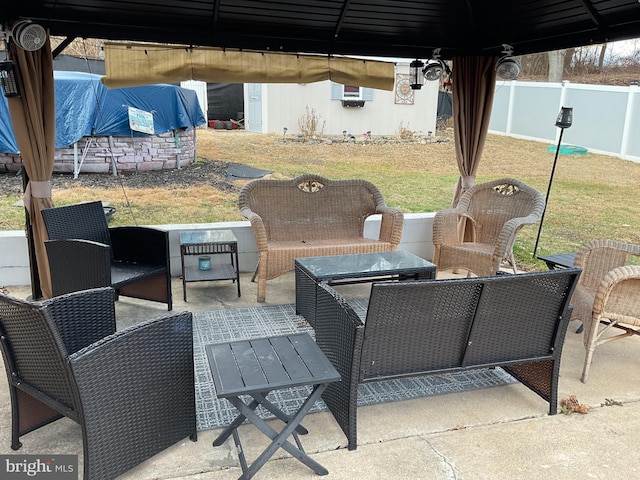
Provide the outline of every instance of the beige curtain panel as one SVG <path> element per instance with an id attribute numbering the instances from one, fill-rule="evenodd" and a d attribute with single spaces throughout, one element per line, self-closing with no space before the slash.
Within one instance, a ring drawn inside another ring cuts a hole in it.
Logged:
<path id="1" fill-rule="evenodd" d="M 337 83 L 393 91 L 394 83 L 394 63 L 370 60 L 314 55 L 225 50 L 213 48 L 147 44 L 106 43 L 104 47 L 106 74 L 102 81 L 109 88 L 119 88 L 158 83 L 176 83 L 186 80 L 196 80 L 219 83 L 311 83 L 329 79 Z"/>
<path id="2" fill-rule="evenodd" d="M 27 234 L 31 236 L 34 248 L 35 258 L 30 258 L 32 273 L 37 269 L 41 292 L 45 299 L 52 296 L 48 262 L 44 242 L 48 238 L 40 210 L 53 206 L 51 191 L 51 179 L 53 168 L 55 148 L 55 98 L 53 68 L 53 58 L 51 52 L 49 35 L 42 48 L 36 51 L 26 51 L 18 47 L 12 42 L 9 46 L 9 58 L 18 66 L 21 96 L 7 99 L 13 127 L 21 158 L 29 180 L 24 193 L 24 204 L 29 216 Z M 38 293 L 37 287 L 31 286 L 35 297 Z"/>
<path id="3" fill-rule="evenodd" d="M 496 81 L 495 65 L 498 58 L 494 56 L 481 57 L 476 55 L 466 57 L 457 57 L 453 59 L 453 118 L 456 155 L 460 176 L 454 190 L 452 202 L 452 207 L 456 207 L 461 195 L 475 184 L 475 178 L 484 148 L 489 126 Z"/>

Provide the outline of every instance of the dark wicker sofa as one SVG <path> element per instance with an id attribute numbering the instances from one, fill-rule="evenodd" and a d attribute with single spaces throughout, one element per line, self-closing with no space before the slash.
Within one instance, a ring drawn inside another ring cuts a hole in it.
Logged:
<path id="1" fill-rule="evenodd" d="M 30 302 L 0 294 L 0 343 L 8 379 L 12 414 L 11 448 L 17 450 L 22 446 L 20 438 L 64 416 L 78 423 L 82 428 L 84 480 L 110 480 L 186 437 L 196 440 L 192 321 L 192 314 L 187 312 L 172 314 L 115 332 L 116 325 L 113 288 L 100 288 L 62 295 L 42 302 Z"/>
<path id="2" fill-rule="evenodd" d="M 49 239 L 45 244 L 50 270 L 53 296 L 91 288 L 111 286 L 121 295 L 164 303 L 172 310 L 172 300 L 168 232 L 149 227 L 129 226 L 109 228 L 102 203 L 98 201 L 45 209 L 41 211 Z"/>
<path id="3" fill-rule="evenodd" d="M 357 449 L 357 396 L 359 384 L 393 378 L 469 370 L 478 368 L 501 367 L 549 403 L 549 414 L 555 414 L 557 409 L 557 393 L 561 351 L 571 312 L 570 299 L 581 269 L 564 269 L 553 271 L 463 279 L 373 284 L 364 323 L 344 299 L 328 285 L 321 284 L 318 292 L 315 330 L 317 343 L 341 374 L 342 381 L 330 385 L 323 395 L 323 399 L 348 438 L 348 449 Z"/>

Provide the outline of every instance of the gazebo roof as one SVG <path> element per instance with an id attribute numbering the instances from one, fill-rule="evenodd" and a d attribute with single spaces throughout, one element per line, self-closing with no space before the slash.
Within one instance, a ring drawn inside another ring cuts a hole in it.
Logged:
<path id="1" fill-rule="evenodd" d="M 432 0 L 425 1 L 383 0 L 282 0 L 276 1 L 232 0 L 2 0 L 0 22 L 7 23 L 26 17 L 50 29 L 51 34 L 73 37 L 159 42 L 257 50 L 414 58 L 430 58 L 433 49 L 441 48 L 442 57 L 448 59 L 458 55 L 499 55 L 505 44 L 513 45 L 515 55 L 539 52 L 626 39 L 640 36 L 640 3 L 636 0 Z"/>

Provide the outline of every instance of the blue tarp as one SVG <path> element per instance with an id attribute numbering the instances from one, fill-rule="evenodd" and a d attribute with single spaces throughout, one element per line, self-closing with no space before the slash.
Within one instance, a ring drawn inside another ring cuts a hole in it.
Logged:
<path id="1" fill-rule="evenodd" d="M 56 71 L 54 77 L 56 104 L 56 148 L 68 147 L 83 137 L 92 135 L 109 136 L 147 136 L 147 134 L 131 130 L 129 126 L 128 106 L 153 113 L 154 133 L 159 134 L 179 129 L 192 128 L 207 122 L 199 105 L 195 91 L 172 85 L 163 84 L 117 89 L 108 89 L 100 82 L 101 76 L 87 73 Z M 0 153 L 17 153 L 18 149 L 11 122 L 6 99 L 0 95 Z"/>

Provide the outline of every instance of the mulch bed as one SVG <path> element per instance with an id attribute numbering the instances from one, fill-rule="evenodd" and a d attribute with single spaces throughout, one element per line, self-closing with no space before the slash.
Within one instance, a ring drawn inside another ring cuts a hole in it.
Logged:
<path id="1" fill-rule="evenodd" d="M 239 190 L 232 180 L 227 178 L 227 171 L 231 166 L 240 165 L 235 163 L 213 160 L 209 160 L 205 162 L 198 162 L 178 169 L 156 170 L 133 172 L 122 172 L 117 176 L 110 174 L 80 173 L 78 178 L 74 179 L 72 174 L 54 173 L 51 186 L 55 189 L 62 189 L 78 187 L 98 188 L 102 189 L 119 188 L 123 182 L 128 188 L 180 188 L 205 184 L 210 185 L 225 192 L 231 192 Z M 22 194 L 22 176 L 14 173 L 0 173 L 0 195 Z"/>

